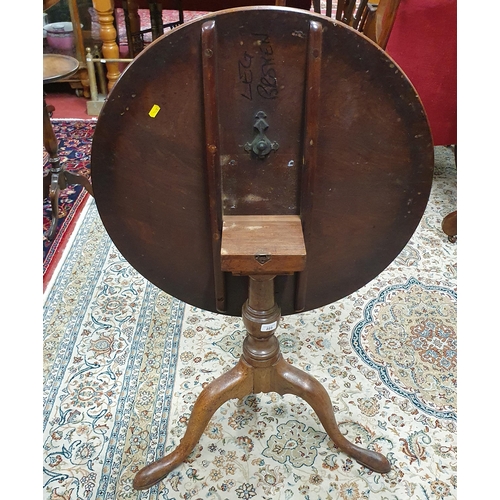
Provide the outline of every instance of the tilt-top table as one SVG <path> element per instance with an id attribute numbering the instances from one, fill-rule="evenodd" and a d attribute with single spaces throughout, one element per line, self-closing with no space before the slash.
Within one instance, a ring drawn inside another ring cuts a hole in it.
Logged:
<path id="1" fill-rule="evenodd" d="M 44 96 L 43 105 L 43 138 L 44 146 L 49 156 L 50 168 L 49 173 L 43 178 L 43 196 L 49 196 L 51 203 L 52 214 L 50 226 L 46 233 L 46 237 L 51 240 L 55 237 L 59 217 L 59 196 L 60 190 L 64 189 L 71 184 L 79 184 L 85 187 L 90 194 L 92 194 L 92 187 L 88 179 L 84 176 L 67 171 L 60 163 L 58 152 L 58 142 L 54 132 Z M 72 75 L 79 69 L 79 63 L 74 57 L 58 54 L 44 54 L 43 59 L 43 84 L 59 81 Z"/>
<path id="2" fill-rule="evenodd" d="M 327 305 L 353 292 L 377 276 L 403 249 L 420 221 L 429 196 L 433 172 L 433 147 L 427 119 L 415 89 L 394 62 L 366 37 L 337 21 L 305 11 L 275 6 L 239 8 L 216 12 L 187 23 L 158 39 L 136 58 L 114 87 L 101 113 L 93 139 L 92 170 L 94 194 L 101 219 L 118 249 L 136 270 L 164 291 L 194 306 L 229 315 L 241 315 L 248 331 L 239 363 L 204 389 L 195 404 L 184 436 L 175 451 L 140 470 L 133 481 L 136 489 L 148 489 L 182 463 L 196 445 L 214 412 L 227 400 L 259 392 L 292 393 L 308 401 L 336 445 L 366 467 L 385 474 L 391 463 L 381 454 L 355 446 L 340 433 L 329 396 L 318 381 L 284 361 L 275 334 L 281 316 Z"/>

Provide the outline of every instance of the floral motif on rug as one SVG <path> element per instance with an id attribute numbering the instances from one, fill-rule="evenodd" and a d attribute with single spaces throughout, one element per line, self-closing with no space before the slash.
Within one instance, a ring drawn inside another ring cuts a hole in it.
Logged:
<path id="1" fill-rule="evenodd" d="M 448 288 L 436 286 L 427 286 L 412 278 L 406 284 L 391 286 L 384 290 L 366 305 L 363 320 L 354 327 L 352 338 L 353 348 L 364 361 L 378 372 L 384 384 L 399 395 L 408 399 L 423 412 L 436 417 L 456 419 L 456 377 L 457 349 L 456 322 L 456 292 Z"/>

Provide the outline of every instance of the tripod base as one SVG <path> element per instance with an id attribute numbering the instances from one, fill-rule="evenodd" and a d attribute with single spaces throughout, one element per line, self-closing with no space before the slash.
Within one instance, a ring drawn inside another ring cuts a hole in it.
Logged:
<path id="1" fill-rule="evenodd" d="M 317 380 L 286 362 L 280 354 L 276 363 L 268 368 L 253 368 L 242 357 L 235 367 L 211 383 L 203 390 L 195 404 L 184 436 L 176 449 L 170 454 L 140 470 L 134 478 L 133 487 L 138 490 L 148 489 L 164 478 L 187 458 L 200 439 L 212 416 L 219 407 L 227 401 L 234 398 L 242 398 L 249 394 L 261 392 L 276 392 L 282 395 L 293 394 L 302 398 L 313 408 L 327 433 L 335 445 L 361 464 L 376 472 L 386 473 L 392 470 L 389 461 L 381 454 L 358 447 L 346 439 L 341 433 L 338 427 L 331 402 L 327 392 Z"/>
<path id="2" fill-rule="evenodd" d="M 286 362 L 281 355 L 278 341 L 274 334 L 280 315 L 280 310 L 274 303 L 273 276 L 250 276 L 249 300 L 243 305 L 243 320 L 249 333 L 243 343 L 243 354 L 236 366 L 212 382 L 202 391 L 195 404 L 184 436 L 176 449 L 164 457 L 140 470 L 134 478 L 133 487 L 138 490 L 148 489 L 164 478 L 187 458 L 196 445 L 216 410 L 227 401 L 234 398 L 242 398 L 250 394 L 264 392 L 275 392 L 281 395 L 293 394 L 305 400 L 314 410 L 327 433 L 335 445 L 361 464 L 376 472 L 387 473 L 391 468 L 389 461 L 381 454 L 358 447 L 346 439 L 339 430 L 328 393 L 316 379 Z M 264 309 L 254 309 L 253 305 L 270 306 Z M 272 328 L 262 327 L 270 324 Z"/>

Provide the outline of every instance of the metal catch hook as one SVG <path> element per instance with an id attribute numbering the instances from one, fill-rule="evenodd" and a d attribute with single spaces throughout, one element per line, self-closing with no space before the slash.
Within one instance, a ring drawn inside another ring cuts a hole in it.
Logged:
<path id="1" fill-rule="evenodd" d="M 258 133 L 255 137 L 252 143 L 247 142 L 244 147 L 245 150 L 249 152 L 253 152 L 258 158 L 263 159 L 272 151 L 276 151 L 279 146 L 277 142 L 271 142 L 267 137 L 264 132 L 269 126 L 266 120 L 267 116 L 263 111 L 259 111 L 255 116 L 256 120 L 254 124 L 254 128 Z"/>

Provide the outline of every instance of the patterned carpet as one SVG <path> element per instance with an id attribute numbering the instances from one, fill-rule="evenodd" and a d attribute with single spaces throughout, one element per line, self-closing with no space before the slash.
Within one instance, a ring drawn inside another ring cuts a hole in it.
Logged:
<path id="1" fill-rule="evenodd" d="M 50 225 L 52 212 L 50 200 L 47 195 L 43 201 L 43 268 L 44 284 L 46 283 L 58 262 L 58 257 L 76 221 L 78 215 L 89 195 L 81 185 L 72 184 L 60 192 L 59 199 L 59 217 L 56 235 L 51 242 L 44 236 Z M 89 177 L 91 143 L 96 123 L 96 120 L 70 120 L 52 119 L 51 121 L 56 137 L 59 142 L 59 148 L 58 152 L 61 164 L 69 171 Z M 49 168 L 49 155 L 43 148 L 43 174 L 47 176 Z"/>
<path id="2" fill-rule="evenodd" d="M 142 466 L 172 450 L 183 436 L 193 403 L 204 386 L 237 363 L 245 330 L 239 318 L 217 315 L 191 307 L 157 289 L 132 269 L 110 242 L 92 200 L 61 269 L 44 299 L 44 498 L 52 500 L 101 499 L 252 499 L 360 500 L 455 499 L 457 494 L 456 382 L 456 249 L 441 231 L 441 219 L 456 207 L 456 170 L 452 151 L 438 146 L 434 182 L 430 201 L 418 230 L 400 255 L 382 274 L 354 294 L 317 310 L 284 317 L 277 332 L 285 359 L 317 378 L 330 394 L 341 431 L 356 444 L 385 453 L 393 467 L 388 475 L 373 473 L 335 448 L 308 404 L 293 396 L 260 393 L 226 403 L 216 412 L 192 455 L 163 481 L 148 491 L 136 492 L 132 487 L 133 476 Z"/>

